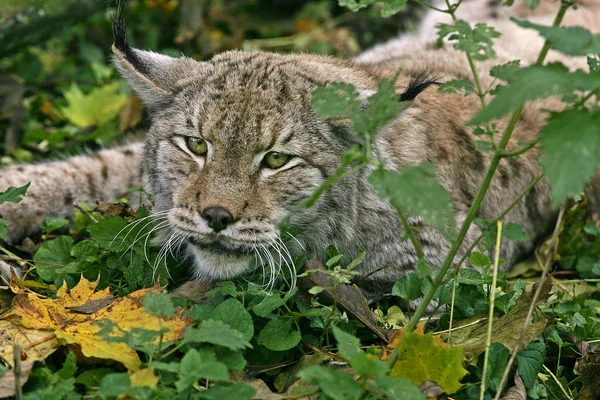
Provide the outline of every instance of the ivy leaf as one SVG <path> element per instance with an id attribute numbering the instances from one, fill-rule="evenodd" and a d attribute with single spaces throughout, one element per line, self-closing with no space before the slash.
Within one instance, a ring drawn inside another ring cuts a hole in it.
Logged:
<path id="1" fill-rule="evenodd" d="M 298 375 L 303 381 L 317 385 L 327 397 L 336 400 L 359 400 L 364 392 L 360 385 L 348 374 L 332 369 L 319 366 L 309 366 L 298 373 Z"/>
<path id="2" fill-rule="evenodd" d="M 502 235 L 508 239 L 520 241 L 528 241 L 529 239 L 528 235 L 526 234 L 518 224 L 509 222 L 504 224 L 502 231 Z"/>
<path id="3" fill-rule="evenodd" d="M 600 121 L 600 112 L 591 113 L 584 109 L 570 109 L 551 115 L 547 123 L 542 129 L 540 137 L 544 154 L 540 161 L 552 185 L 552 200 L 555 205 L 562 203 L 567 197 L 581 192 L 585 183 L 593 177 L 600 166 Z"/>
<path id="4" fill-rule="evenodd" d="M 189 387 L 199 379 L 206 379 L 216 381 L 228 381 L 230 380 L 227 368 L 223 363 L 217 361 L 215 353 L 211 350 L 205 349 L 198 350 L 191 348 L 182 358 L 179 368 L 179 378 L 175 384 L 178 392 L 181 392 Z"/>
<path id="5" fill-rule="evenodd" d="M 434 338 L 431 333 L 425 335 L 413 332 L 403 334 L 400 338 L 397 345 L 398 355 L 398 360 L 394 365 L 390 373 L 390 377 L 402 378 L 406 379 L 418 386 L 428 380 L 437 382 L 449 395 L 455 392 L 463 385 L 459 382 L 467 373 L 462 364 L 462 348 L 447 345 L 438 338 Z"/>
<path id="6" fill-rule="evenodd" d="M 277 351 L 283 351 L 291 349 L 300 343 L 301 337 L 301 333 L 297 330 L 293 328 L 293 323 L 292 319 L 286 318 L 279 318 L 269 321 L 261 331 L 258 338 L 258 343 L 270 350 Z"/>
<path id="7" fill-rule="evenodd" d="M 370 380 L 367 382 L 373 391 L 381 393 L 389 399 L 418 400 L 425 400 L 426 398 L 416 385 L 409 381 L 401 378 L 394 378 L 387 376 L 377 376 L 374 381 Z"/>
<path id="8" fill-rule="evenodd" d="M 6 202 L 19 203 L 22 199 L 30 185 L 30 182 L 25 185 L 20 187 L 15 187 L 11 186 L 3 192 L 0 192 L 0 204 Z"/>
<path id="9" fill-rule="evenodd" d="M 458 90 L 463 91 L 465 97 L 474 92 L 474 90 L 472 82 L 468 80 L 451 80 L 442 84 L 438 89 L 440 92 L 451 93 L 457 93 Z"/>
<path id="10" fill-rule="evenodd" d="M 243 338 L 248 342 L 252 339 L 254 332 L 254 327 L 251 315 L 247 311 L 240 301 L 230 298 L 218 305 L 212 312 L 209 319 L 218 320 L 223 322 L 241 333 Z"/>
<path id="11" fill-rule="evenodd" d="M 42 224 L 42 228 L 45 233 L 50 233 L 64 226 L 69 223 L 69 220 L 60 218 L 54 218 L 50 217 L 45 219 L 44 220 Z"/>
<path id="12" fill-rule="evenodd" d="M 526 388 L 529 389 L 533 388 L 538 374 L 541 370 L 544 362 L 546 352 L 544 343 L 540 341 L 536 341 L 531 343 L 523 350 L 517 354 L 518 365 L 517 370 Z"/>
<path id="13" fill-rule="evenodd" d="M 498 86 L 495 91 L 495 97 L 474 117 L 468 123 L 472 125 L 478 125 L 489 121 L 494 118 L 498 118 L 529 101 L 542 98 L 570 93 L 576 90 L 590 91 L 600 88 L 600 73 L 592 73 L 588 74 L 581 70 L 570 72 L 564 65 L 557 63 L 552 63 L 544 66 L 534 65 L 517 70 L 513 73 L 507 86 Z M 575 133 L 572 128 L 568 131 Z"/>
<path id="14" fill-rule="evenodd" d="M 421 290 L 421 285 L 422 279 L 418 278 L 415 273 L 410 273 L 397 280 L 392 289 L 392 295 L 400 297 L 406 300 L 412 301 L 416 299 L 422 295 Z"/>
<path id="15" fill-rule="evenodd" d="M 76 83 L 73 83 L 69 89 L 63 93 L 67 102 L 67 106 L 59 108 L 63 115 L 70 123 L 80 128 L 86 128 L 92 126 L 99 126 L 117 116 L 121 108 L 127 100 L 126 96 L 120 93 L 119 88 L 119 82 L 114 83 L 95 88 L 88 94 L 84 94 Z"/>
<path id="16" fill-rule="evenodd" d="M 575 56 L 580 56 L 590 54 L 600 54 L 600 34 L 593 35 L 585 28 L 577 26 L 561 27 L 545 26 L 536 24 L 526 20 L 522 20 L 515 18 L 509 18 L 515 23 L 523 28 L 535 30 L 549 42 L 552 49 L 556 50 L 568 55 Z"/>
<path id="17" fill-rule="evenodd" d="M 347 117 L 351 112 L 359 110 L 361 105 L 357 99 L 358 93 L 354 86 L 348 83 L 334 82 L 326 87 L 320 87 L 314 90 L 312 94 L 311 103 L 313 109 L 321 119 L 340 118 Z"/>
<path id="18" fill-rule="evenodd" d="M 447 237 L 451 237 L 455 224 L 452 207 L 452 202 L 449 195 L 436 179 L 434 165 L 427 163 L 422 163 L 415 166 L 406 166 L 399 172 L 379 168 L 373 171 L 367 180 L 382 199 L 389 198 L 391 204 L 395 207 L 400 207 L 407 213 L 414 216 L 421 216 L 425 221 Z"/>
<path id="19" fill-rule="evenodd" d="M 222 321 L 208 319 L 201 322 L 197 328 L 188 327 L 184 334 L 184 340 L 188 342 L 208 343 L 225 347 L 234 350 L 240 350 L 246 348 L 252 348 L 252 346 L 244 337 L 242 333 L 234 329 Z"/>

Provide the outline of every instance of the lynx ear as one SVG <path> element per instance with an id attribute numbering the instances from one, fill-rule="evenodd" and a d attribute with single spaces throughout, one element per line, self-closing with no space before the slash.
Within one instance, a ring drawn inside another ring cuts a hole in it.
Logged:
<path id="1" fill-rule="evenodd" d="M 153 109 L 160 109 L 172 101 L 177 92 L 181 90 L 185 83 L 198 76 L 203 64 L 187 57 L 175 58 L 148 51 L 139 50 L 130 47 L 127 42 L 126 35 L 126 25 L 124 15 L 124 1 L 118 0 L 116 15 L 112 13 L 111 18 L 114 41 L 112 49 L 114 55 L 113 60 L 116 66 L 130 85 L 139 95 L 147 106 Z"/>

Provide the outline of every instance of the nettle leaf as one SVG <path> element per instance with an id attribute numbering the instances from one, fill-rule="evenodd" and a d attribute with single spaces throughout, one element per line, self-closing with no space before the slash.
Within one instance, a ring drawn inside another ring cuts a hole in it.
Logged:
<path id="1" fill-rule="evenodd" d="M 346 117 L 352 112 L 359 110 L 361 105 L 357 98 L 359 94 L 355 87 L 351 84 L 339 82 L 334 82 L 326 87 L 320 87 L 314 90 L 312 94 L 311 103 L 313 109 L 321 119 L 338 118 L 342 118 Z"/>
<path id="2" fill-rule="evenodd" d="M 34 259 L 38 275 L 46 282 L 54 282 L 59 276 L 78 272 L 77 268 L 78 264 L 74 262 L 71 253 L 73 246 L 73 239 L 69 236 L 61 236 L 53 240 L 44 242 L 34 255 Z"/>
<path id="3" fill-rule="evenodd" d="M 495 91 L 495 97 L 474 117 L 468 123 L 472 125 L 478 125 L 500 117 L 529 101 L 568 93 L 578 90 L 588 91 L 600 88 L 600 73 L 592 73 L 588 74 L 581 70 L 570 72 L 564 65 L 557 63 L 552 63 L 544 66 L 533 65 L 515 71 L 512 75 L 507 86 L 498 86 Z"/>
<path id="4" fill-rule="evenodd" d="M 600 54 L 600 34 L 593 35 L 585 28 L 577 26 L 561 27 L 545 26 L 536 24 L 526 20 L 522 20 L 515 18 L 509 18 L 515 23 L 523 28 L 536 30 L 542 36 L 550 43 L 551 48 L 571 56 L 578 56 L 590 54 Z"/>
<path id="5" fill-rule="evenodd" d="M 180 363 L 178 374 L 179 378 L 175 384 L 178 392 L 181 392 L 189 387 L 199 379 L 206 379 L 214 381 L 229 381 L 230 379 L 227 367 L 222 363 L 217 361 L 215 353 L 208 349 L 197 350 L 192 348 L 185 354 Z"/>
<path id="6" fill-rule="evenodd" d="M 325 395 L 334 400 L 359 400 L 363 393 L 363 389 L 349 374 L 332 369 L 319 366 L 310 366 L 300 371 L 298 375 L 303 381 L 317 385 Z"/>
<path id="7" fill-rule="evenodd" d="M 349 9 L 354 12 L 355 12 L 372 4 L 376 2 L 378 0 L 338 0 L 338 2 L 339 6 L 348 8 Z"/>
<path id="8" fill-rule="evenodd" d="M 450 93 L 457 93 L 457 91 L 463 91 L 464 95 L 467 96 L 475 91 L 472 82 L 468 80 L 451 80 L 444 83 L 437 89 L 441 92 Z"/>
<path id="9" fill-rule="evenodd" d="M 50 217 L 45 219 L 44 220 L 42 224 L 42 228 L 45 233 L 50 233 L 68 224 L 70 220 L 59 218 L 54 218 Z"/>
<path id="10" fill-rule="evenodd" d="M 543 128 L 540 135 L 543 153 L 540 162 L 552 185 L 552 200 L 555 205 L 562 203 L 567 197 L 580 193 L 583 189 L 585 183 L 593 177 L 600 165 L 600 112 L 591 113 L 584 109 L 572 109 L 552 114 Z"/>
<path id="11" fill-rule="evenodd" d="M 422 295 L 421 291 L 421 287 L 422 279 L 418 277 L 415 273 L 410 273 L 397 280 L 392 289 L 392 295 L 397 296 L 410 301 L 414 300 L 418 298 Z"/>
<path id="12" fill-rule="evenodd" d="M 243 338 L 248 342 L 252 339 L 254 332 L 254 327 L 252 318 L 240 301 L 230 298 L 218 305 L 210 315 L 210 319 L 222 321 L 223 322 L 241 333 Z"/>
<path id="13" fill-rule="evenodd" d="M 143 305 L 146 310 L 152 315 L 159 317 L 170 317 L 175 315 L 174 310 L 174 305 L 171 298 L 168 294 L 151 291 L 143 299 Z"/>
<path id="14" fill-rule="evenodd" d="M 415 166 L 406 166 L 399 172 L 379 168 L 373 171 L 367 180 L 382 199 L 389 199 L 391 204 L 395 207 L 400 207 L 407 213 L 414 216 L 421 216 L 425 221 L 447 237 L 451 237 L 455 224 L 452 207 L 452 202 L 449 195 L 436 179 L 434 165 L 427 163 L 422 163 Z"/>
<path id="15" fill-rule="evenodd" d="M 496 31 L 493 27 L 483 23 L 476 24 L 474 28 L 469 25 L 469 23 L 463 20 L 459 20 L 452 24 L 438 24 L 438 38 L 437 43 L 440 48 L 443 44 L 443 39 L 447 36 L 449 41 L 454 42 L 454 48 L 467 53 L 474 59 L 480 61 L 491 59 L 496 56 L 493 46 L 493 39 L 499 37 L 500 33 Z"/>
<path id="16" fill-rule="evenodd" d="M 25 185 L 20 187 L 15 187 L 11 186 L 3 192 L 0 192 L 0 204 L 7 202 L 18 203 L 22 200 L 25 195 L 27 190 L 31 184 L 30 182 Z"/>
<path id="17" fill-rule="evenodd" d="M 397 116 L 402 108 L 402 104 L 395 92 L 395 80 L 390 80 L 384 79 L 379 82 L 378 91 L 374 94 L 368 97 L 368 107 L 364 110 L 352 114 L 350 118 L 353 124 L 353 129 L 356 133 L 365 135 L 374 133 L 378 127 L 388 122 L 392 119 Z"/>
<path id="18" fill-rule="evenodd" d="M 120 93 L 119 86 L 119 81 L 114 83 L 92 89 L 89 94 L 84 94 L 76 83 L 73 83 L 69 89 L 63 93 L 67 102 L 67 106 L 59 108 L 63 115 L 70 123 L 80 128 L 86 128 L 92 126 L 99 126 L 117 116 L 121 108 L 127 100 L 127 96 Z"/>
<path id="19" fill-rule="evenodd" d="M 383 3 L 383 7 L 381 11 L 381 17 L 386 18 L 396 14 L 406 5 L 407 1 L 408 0 L 385 0 Z"/>
<path id="20" fill-rule="evenodd" d="M 531 343 L 523 350 L 517 354 L 518 365 L 517 370 L 526 388 L 531 389 L 534 385 L 538 374 L 541 370 L 544 362 L 546 352 L 544 343 L 540 341 L 536 341 Z"/>
<path id="21" fill-rule="evenodd" d="M 261 331 L 258 338 L 258 343 L 270 350 L 277 351 L 283 351 L 291 349 L 300 343 L 301 339 L 301 333 L 293 327 L 293 320 L 288 318 L 279 318 L 269 321 Z"/>
<path id="22" fill-rule="evenodd" d="M 394 378 L 387 376 L 377 376 L 374 380 L 370 380 L 367 382 L 371 389 L 371 390 L 382 394 L 389 399 L 418 400 L 426 400 L 424 395 L 415 384 L 407 380 L 400 378 Z"/>
<path id="23" fill-rule="evenodd" d="M 507 63 L 495 66 L 490 69 L 490 75 L 501 80 L 505 81 L 509 81 L 520 68 L 520 60 L 514 60 Z"/>
<path id="24" fill-rule="evenodd" d="M 490 345 L 488 353 L 488 367 L 486 375 L 486 383 L 488 387 L 497 392 L 497 390 L 508 362 L 510 354 L 510 350 L 500 343 L 495 342 Z M 483 355 L 480 359 L 478 365 L 481 370 L 483 369 Z"/>
<path id="25" fill-rule="evenodd" d="M 529 239 L 528 235 L 522 230 L 521 226 L 515 223 L 509 223 L 505 223 L 502 229 L 502 236 L 512 240 L 523 241 L 528 241 Z"/>
<path id="26" fill-rule="evenodd" d="M 240 350 L 246 348 L 252 348 L 252 345 L 246 340 L 241 332 L 232 328 L 227 324 L 222 321 L 208 319 L 201 322 L 198 328 L 187 327 L 184 336 L 184 340 L 188 342 L 208 343 L 225 347 L 234 350 Z"/>

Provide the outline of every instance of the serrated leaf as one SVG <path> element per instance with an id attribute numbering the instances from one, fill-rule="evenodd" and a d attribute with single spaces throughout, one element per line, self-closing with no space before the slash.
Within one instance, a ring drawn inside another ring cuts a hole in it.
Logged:
<path id="1" fill-rule="evenodd" d="M 397 280 L 392 289 L 392 295 L 400 297 L 406 300 L 412 301 L 416 299 L 422 295 L 421 290 L 421 285 L 422 279 L 418 278 L 415 273 L 410 273 Z"/>
<path id="2" fill-rule="evenodd" d="M 118 252 L 126 250 L 132 243 L 136 236 L 136 232 L 130 232 L 126 229 L 128 225 L 127 221 L 119 217 L 110 215 L 106 218 L 99 221 L 95 224 L 88 226 L 87 228 L 90 233 L 93 240 L 101 247 L 107 250 Z"/>
<path id="3" fill-rule="evenodd" d="M 463 91 L 464 95 L 467 96 L 475 91 L 472 82 L 468 80 L 451 80 L 443 83 L 438 89 L 441 92 L 452 93 L 456 93 L 458 90 Z"/>
<path id="4" fill-rule="evenodd" d="M 318 385 L 324 394 L 335 400 L 357 400 L 361 398 L 363 390 L 359 384 L 355 382 L 351 376 L 343 372 L 337 371 L 332 369 L 319 366 L 310 366 L 299 372 L 298 375 L 303 381 Z"/>
<path id="5" fill-rule="evenodd" d="M 424 395 L 415 384 L 407 380 L 400 378 L 394 378 L 387 376 L 378 376 L 373 380 L 367 381 L 373 391 L 383 394 L 389 399 L 416 400 L 426 400 Z"/>
<path id="6" fill-rule="evenodd" d="M 396 14 L 406 5 L 407 1 L 408 0 L 386 0 L 383 5 L 383 7 L 381 11 L 381 17 L 386 18 Z"/>
<path id="7" fill-rule="evenodd" d="M 288 318 L 280 318 L 269 321 L 261 331 L 258 338 L 258 343 L 270 350 L 277 351 L 283 351 L 291 349 L 300 343 L 301 337 L 301 333 L 293 327 L 293 321 Z"/>
<path id="8" fill-rule="evenodd" d="M 512 21 L 523 28 L 535 30 L 549 42 L 551 48 L 568 55 L 575 56 L 580 56 L 590 54 L 600 54 L 600 34 L 593 35 L 585 28 L 578 26 L 545 26 L 536 24 L 526 20 L 522 20 L 512 17 Z"/>
<path id="9" fill-rule="evenodd" d="M 26 193 L 26 192 L 30 185 L 30 182 L 25 185 L 20 187 L 15 187 L 11 186 L 3 192 L 0 192 L 0 204 L 7 202 L 18 203 L 22 200 Z"/>
<path id="10" fill-rule="evenodd" d="M 357 99 L 358 93 L 354 86 L 348 83 L 334 82 L 326 87 L 321 87 L 314 90 L 312 94 L 311 103 L 313 109 L 321 119 L 347 117 L 351 112 L 359 110 L 361 105 Z"/>
<path id="11" fill-rule="evenodd" d="M 210 319 L 222 321 L 223 322 L 241 333 L 243 338 L 248 342 L 252 339 L 254 332 L 254 327 L 251 315 L 248 312 L 242 304 L 242 303 L 235 299 L 231 298 L 226 300 L 217 306 L 211 314 Z"/>
<path id="12" fill-rule="evenodd" d="M 474 117 L 467 124 L 478 125 L 506 114 L 511 110 L 519 107 L 529 101 L 572 92 L 576 90 L 590 91 L 600 88 L 600 73 L 592 73 L 588 74 L 580 70 L 569 72 L 565 66 L 557 63 L 552 63 L 544 66 L 534 65 L 526 67 L 514 72 L 507 86 L 498 86 L 495 91 L 495 97 Z"/>
<path id="13" fill-rule="evenodd" d="M 510 223 L 505 223 L 502 229 L 502 236 L 512 240 L 522 241 L 526 241 L 530 240 L 528 236 L 517 223 Z"/>
<path id="14" fill-rule="evenodd" d="M 372 355 L 361 352 L 353 357 L 349 361 L 349 363 L 352 368 L 363 376 L 368 377 L 381 376 L 386 375 L 389 371 L 389 367 L 379 359 Z"/>
<path id="15" fill-rule="evenodd" d="M 380 168 L 373 171 L 368 180 L 381 199 L 389 199 L 391 204 L 395 207 L 400 207 L 404 212 L 413 216 L 421 216 L 425 221 L 447 237 L 451 237 L 455 224 L 452 206 L 452 202 L 448 193 L 438 182 L 435 175 L 435 169 L 433 165 L 428 163 L 422 163 L 416 166 L 406 166 L 400 171 L 393 171 Z"/>
<path id="16" fill-rule="evenodd" d="M 430 333 L 425 335 L 412 332 L 403 334 L 399 339 L 396 349 L 398 353 L 398 360 L 394 365 L 390 373 L 390 377 L 404 378 L 418 386 L 427 381 L 434 381 L 438 384 L 450 395 L 462 387 L 460 381 L 467 373 L 462 364 L 462 348 L 447 345 Z"/>
<path id="17" fill-rule="evenodd" d="M 366 7 L 372 4 L 378 0 L 338 0 L 338 2 L 339 6 L 348 8 L 349 9 L 354 12 Z"/>
<path id="18" fill-rule="evenodd" d="M 534 385 L 538 374 L 541 370 L 544 362 L 546 352 L 544 343 L 540 341 L 536 341 L 531 343 L 523 350 L 516 354 L 518 363 L 517 370 L 526 388 L 531 389 Z"/>
<path id="19" fill-rule="evenodd" d="M 554 206 L 562 203 L 567 197 L 582 192 L 584 184 L 592 178 L 600 166 L 600 112 L 591 113 L 584 109 L 572 109 L 552 114 L 547 123 L 542 129 L 540 137 L 543 154 L 540 161 L 552 185 L 552 199 Z"/>
<path id="20" fill-rule="evenodd" d="M 496 31 L 493 27 L 483 23 L 478 23 L 472 28 L 468 22 L 462 20 L 458 20 L 451 24 L 438 24 L 438 45 L 441 46 L 444 37 L 448 37 L 448 40 L 453 43 L 453 47 L 458 50 L 466 52 L 475 60 L 481 61 L 495 58 L 496 55 L 493 48 L 493 39 L 499 37 L 500 33 Z"/>
<path id="21" fill-rule="evenodd" d="M 237 330 L 233 329 L 227 324 L 218 320 L 207 319 L 201 322 L 197 328 L 188 327 L 184 334 L 184 340 L 189 342 L 208 343 L 225 347 L 234 350 L 240 350 L 246 348 L 252 348 L 252 345 L 245 339 L 243 334 Z"/>
<path id="22" fill-rule="evenodd" d="M 206 379 L 216 381 L 228 381 L 230 380 L 227 368 L 223 363 L 217 361 L 215 353 L 212 350 L 206 349 L 197 350 L 192 348 L 186 352 L 180 363 L 179 370 L 179 379 L 175 382 L 175 386 L 178 392 L 181 392 L 189 387 L 195 382 L 200 379 Z"/>
<path id="23" fill-rule="evenodd" d="M 34 259 L 38 275 L 46 282 L 54 282 L 59 276 L 77 272 L 77 265 L 71 256 L 71 250 L 73 246 L 73 239 L 69 236 L 61 236 L 53 240 L 44 242 L 34 255 Z"/>
<path id="24" fill-rule="evenodd" d="M 490 75 L 501 80 L 505 81 L 509 81 L 520 68 L 520 60 L 514 60 L 507 63 L 495 66 L 490 69 Z"/>
<path id="25" fill-rule="evenodd" d="M 174 306 L 170 296 L 164 293 L 151 292 L 143 298 L 143 305 L 147 312 L 157 317 L 170 317 L 175 315 L 174 310 Z"/>
<path id="26" fill-rule="evenodd" d="M 69 89 L 63 93 L 67 102 L 67 106 L 59 108 L 63 115 L 70 123 L 80 128 L 86 128 L 92 126 L 99 126 L 117 116 L 121 108 L 128 98 L 119 92 L 119 82 L 114 83 L 92 89 L 89 94 L 84 94 L 76 83 L 73 83 Z"/>
<path id="27" fill-rule="evenodd" d="M 388 122 L 399 114 L 402 107 L 398 97 L 395 92 L 395 81 L 384 79 L 379 82 L 378 91 L 374 94 L 368 97 L 368 108 L 354 113 L 350 116 L 353 126 L 353 130 L 357 133 L 363 135 L 373 134 L 380 126 Z"/>

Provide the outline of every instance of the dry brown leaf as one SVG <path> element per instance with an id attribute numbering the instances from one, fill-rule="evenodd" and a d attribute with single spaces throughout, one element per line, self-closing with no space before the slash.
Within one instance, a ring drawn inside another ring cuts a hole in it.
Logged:
<path id="1" fill-rule="evenodd" d="M 15 370 L 11 369 L 4 374 L 0 379 L 0 398 L 5 398 L 15 396 L 15 376 L 14 371 Z M 33 362 L 20 363 L 20 385 L 23 386 L 27 381 L 33 367 Z"/>
<path id="2" fill-rule="evenodd" d="M 507 390 L 506 395 L 500 399 L 502 400 L 527 400 L 527 396 L 526 389 L 522 380 L 517 372 L 514 377 L 515 385 Z"/>
<path id="3" fill-rule="evenodd" d="M 84 356 L 119 361 L 132 371 L 138 370 L 141 362 L 136 352 L 125 343 L 108 341 L 98 334 L 101 329 L 97 321 L 108 319 L 126 333 L 134 328 L 157 331 L 162 327 L 170 330 L 162 336 L 164 341 L 180 339 L 189 321 L 181 316 L 163 318 L 161 322 L 155 317 L 146 312 L 142 304 L 143 297 L 149 292 L 160 288 L 143 289 L 132 293 L 125 297 L 115 299 L 111 304 L 90 314 L 72 311 L 73 308 L 79 309 L 87 304 L 97 305 L 98 302 L 105 302 L 111 295 L 108 289 L 94 292 L 97 283 L 88 281 L 82 277 L 80 283 L 68 293 L 64 284 L 59 290 L 55 300 L 41 297 L 33 292 L 19 291 L 13 301 L 12 317 L 11 321 L 13 328 L 16 322 L 14 316 L 20 317 L 18 323 L 23 334 L 29 341 L 30 330 L 40 331 L 39 335 L 47 337 L 55 335 L 57 341 L 51 343 L 53 347 L 65 344 L 73 344 L 79 346 Z M 9 339 L 0 343 L 0 349 L 8 345 L 12 350 L 13 340 Z M 11 351 L 7 348 L 5 353 L 0 353 L 5 360 Z M 118 336 L 123 333 L 114 333 Z"/>

